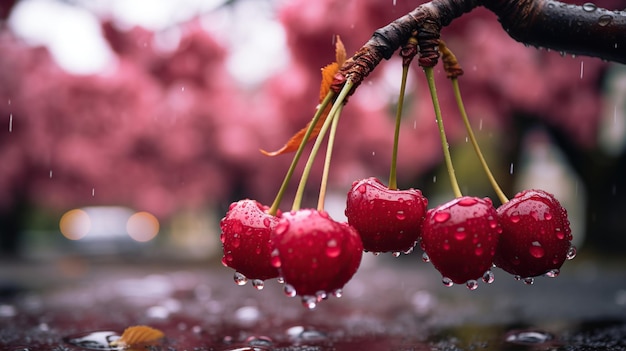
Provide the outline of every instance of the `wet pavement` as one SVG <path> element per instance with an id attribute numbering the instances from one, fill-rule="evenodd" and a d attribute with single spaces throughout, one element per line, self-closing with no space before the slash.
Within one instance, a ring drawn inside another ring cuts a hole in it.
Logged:
<path id="1" fill-rule="evenodd" d="M 164 331 L 165 338 L 156 343 L 138 348 L 152 350 L 294 350 L 626 350 L 626 262 L 618 259 L 611 260 L 582 257 L 566 262 L 558 278 L 538 277 L 533 285 L 526 285 L 496 268 L 494 284 L 480 283 L 478 290 L 470 291 L 464 286 L 444 287 L 438 274 L 430 264 L 421 262 L 418 253 L 397 258 L 367 255 L 363 266 L 345 288 L 341 298 L 330 297 L 312 310 L 305 309 L 297 298 L 285 297 L 280 283 L 270 280 L 260 292 L 249 284 L 239 287 L 233 281 L 233 271 L 214 264 L 197 265 L 144 263 L 97 263 L 76 259 L 54 264 L 2 263 L 0 270 L 0 349 L 13 351 L 109 349 L 107 341 L 118 337 L 127 326 L 147 325 Z"/>

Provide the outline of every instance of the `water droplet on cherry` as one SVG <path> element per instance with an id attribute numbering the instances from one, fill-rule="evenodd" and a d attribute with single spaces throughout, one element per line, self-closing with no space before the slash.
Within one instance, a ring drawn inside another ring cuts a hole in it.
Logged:
<path id="1" fill-rule="evenodd" d="M 551 220 L 553 218 L 552 213 L 548 212 L 545 212 L 544 215 L 544 219 L 547 220 Z"/>
<path id="2" fill-rule="evenodd" d="M 358 192 L 362 194 L 364 194 L 366 191 L 367 190 L 365 185 L 363 184 L 361 184 L 357 189 Z"/>
<path id="3" fill-rule="evenodd" d="M 306 308 L 310 310 L 315 309 L 317 305 L 317 298 L 316 296 L 306 295 L 302 297 L 302 305 Z"/>
<path id="4" fill-rule="evenodd" d="M 577 252 L 576 247 L 572 245 L 573 246 L 570 246 L 566 254 L 566 258 L 567 260 L 571 260 L 576 257 Z"/>
<path id="5" fill-rule="evenodd" d="M 290 297 L 294 297 L 296 296 L 296 292 L 295 288 L 291 285 L 289 284 L 285 284 L 283 288 L 283 291 L 286 296 Z"/>
<path id="6" fill-rule="evenodd" d="M 338 246 L 336 239 L 330 239 L 327 243 L 326 251 L 326 255 L 331 258 L 334 258 L 339 256 L 341 252 L 341 248 L 342 247 Z"/>
<path id="7" fill-rule="evenodd" d="M 279 253 L 277 249 L 274 249 L 272 253 L 271 252 L 270 263 L 271 265 L 276 268 L 280 268 L 282 263 L 281 262 L 279 255 Z"/>
<path id="8" fill-rule="evenodd" d="M 438 223 L 442 223 L 447 221 L 450 217 L 451 216 L 449 212 L 437 212 L 433 217 L 434 221 Z"/>
<path id="9" fill-rule="evenodd" d="M 401 252 L 397 251 L 398 252 L 394 252 L 393 251 L 392 256 L 397 258 L 398 257 L 401 255 Z"/>
<path id="10" fill-rule="evenodd" d="M 279 222 L 275 229 L 275 235 L 281 235 L 285 233 L 289 228 L 289 222 L 287 221 L 282 221 L 280 222 Z"/>
<path id="11" fill-rule="evenodd" d="M 271 222 L 269 218 L 268 219 L 267 217 L 263 219 L 263 225 L 266 227 L 270 227 Z"/>
<path id="12" fill-rule="evenodd" d="M 262 290 L 264 288 L 264 284 L 263 280 L 258 279 L 254 279 L 253 281 L 252 279 L 252 284 L 254 288 L 258 290 Z"/>
<path id="13" fill-rule="evenodd" d="M 495 279 L 495 275 L 494 274 L 491 270 L 487 270 L 483 275 L 482 278 L 483 282 L 489 284 L 493 283 Z"/>
<path id="14" fill-rule="evenodd" d="M 475 280 L 468 280 L 466 283 L 467 288 L 470 290 L 476 290 L 478 287 L 478 282 Z"/>
<path id="15" fill-rule="evenodd" d="M 422 257 L 422 261 L 425 262 L 430 262 L 430 259 L 427 253 L 425 252 L 423 252 Z"/>
<path id="16" fill-rule="evenodd" d="M 510 221 L 513 223 L 518 223 L 521 219 L 519 212 L 515 211 L 515 213 L 514 211 L 510 217 Z"/>
<path id="17" fill-rule="evenodd" d="M 474 198 L 470 197 L 466 197 L 459 200 L 458 204 L 462 206 L 471 206 L 475 205 L 478 201 Z"/>
<path id="18" fill-rule="evenodd" d="M 447 277 L 443 277 L 442 280 L 443 285 L 447 287 L 451 287 L 454 285 L 453 280 Z"/>
<path id="19" fill-rule="evenodd" d="M 560 273 L 560 270 L 556 268 L 551 270 L 550 270 L 547 272 L 545 274 L 546 277 L 553 278 L 557 277 Z"/>
<path id="20" fill-rule="evenodd" d="M 464 227 L 458 227 L 454 235 L 454 236 L 456 240 L 460 241 L 466 238 L 467 235 Z"/>
<path id="21" fill-rule="evenodd" d="M 405 219 L 406 219 L 406 213 L 405 215 L 404 211 L 401 210 L 396 213 L 396 218 L 401 221 Z"/>
<path id="22" fill-rule="evenodd" d="M 529 251 L 532 256 L 536 258 L 541 258 L 545 255 L 545 251 L 544 249 L 538 241 L 533 241 L 531 246 L 529 247 Z"/>
<path id="23" fill-rule="evenodd" d="M 237 285 L 242 286 L 246 284 L 248 280 L 246 276 L 238 272 L 235 272 L 233 277 L 234 281 Z"/>
<path id="24" fill-rule="evenodd" d="M 331 293 L 334 297 L 339 298 L 343 296 L 343 292 L 342 289 L 336 289 L 331 292 Z"/>

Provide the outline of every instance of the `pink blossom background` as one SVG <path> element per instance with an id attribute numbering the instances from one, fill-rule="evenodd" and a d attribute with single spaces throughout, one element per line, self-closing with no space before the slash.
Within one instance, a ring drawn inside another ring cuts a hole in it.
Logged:
<path id="1" fill-rule="evenodd" d="M 225 67 L 229 51 L 222 38 L 201 26 L 200 17 L 179 24 L 181 36 L 177 48 L 166 52 L 154 47 L 155 32 L 139 27 L 123 28 L 102 17 L 102 31 L 117 60 L 115 67 L 99 74 L 77 75 L 61 69 L 45 47 L 28 45 L 3 24 L 0 28 L 0 172 L 0 212 L 12 214 L 17 202 L 61 211 L 85 205 L 123 205 L 153 213 L 163 220 L 184 209 L 222 206 L 245 196 L 270 204 L 291 161 L 291 156 L 265 157 L 257 149 L 276 150 L 311 118 L 318 100 L 320 68 L 334 59 L 333 36 L 340 35 L 350 55 L 369 39 L 373 31 L 414 8 L 420 1 L 342 0 L 294 1 L 282 3 L 275 16 L 285 30 L 289 57 L 285 66 L 253 89 L 235 79 Z M 603 95 L 599 85 L 609 64 L 594 58 L 566 56 L 517 43 L 504 32 L 493 14 L 480 7 L 443 30 L 442 35 L 465 69 L 461 82 L 468 113 L 476 125 L 480 119 L 481 133 L 515 133 L 512 120 L 515 113 L 532 114 L 566 134 L 577 147 L 584 151 L 596 147 Z M 400 61 L 396 56 L 382 63 L 351 98 L 340 123 L 330 178 L 332 190 L 347 191 L 352 181 L 373 175 L 386 179 L 390 163 L 395 107 L 400 81 Z M 411 72 L 400 143 L 399 182 L 402 187 L 416 186 L 415 181 L 441 164 L 442 156 L 432 107 L 421 69 L 415 65 Z M 450 142 L 454 145 L 465 138 L 449 84 L 439 66 L 437 70 L 437 82 Z M 314 197 L 322 167 L 319 161 L 311 176 L 310 197 Z M 621 2 L 608 0 L 596 2 L 610 9 L 619 6 Z M 246 63 L 253 67 L 258 58 L 251 54 Z M 5 5 L 0 12 L 6 19 L 10 5 Z M 283 207 L 288 208 L 295 181 Z"/>

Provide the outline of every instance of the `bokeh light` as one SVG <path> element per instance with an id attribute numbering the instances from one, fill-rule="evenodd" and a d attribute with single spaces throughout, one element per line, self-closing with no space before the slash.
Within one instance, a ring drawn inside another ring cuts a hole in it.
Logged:
<path id="1" fill-rule="evenodd" d="M 153 215 L 147 212 L 137 212 L 130 217 L 127 222 L 127 231 L 130 237 L 134 240 L 140 242 L 146 242 L 151 240 L 156 237 L 159 231 L 159 222 L 157 218 Z"/>
<path id="2" fill-rule="evenodd" d="M 78 240 L 83 238 L 90 231 L 92 224 L 89 216 L 84 210 L 78 209 L 74 209 L 67 212 L 61 217 L 59 225 L 62 235 L 66 238 L 72 240 Z"/>

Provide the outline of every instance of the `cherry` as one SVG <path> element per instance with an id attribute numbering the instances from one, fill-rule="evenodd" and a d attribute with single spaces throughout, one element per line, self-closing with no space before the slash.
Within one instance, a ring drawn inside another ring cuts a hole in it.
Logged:
<path id="1" fill-rule="evenodd" d="M 263 288 L 263 280 L 279 277 L 278 270 L 271 264 L 270 259 L 273 248 L 271 241 L 272 233 L 280 218 L 267 213 L 268 207 L 248 198 L 231 204 L 225 217 L 220 221 L 221 233 L 221 240 L 223 247 L 223 254 L 222 262 L 225 266 L 235 269 L 235 282 L 240 285 L 244 285 L 248 279 L 253 279 L 253 285 L 258 289 Z"/>
<path id="2" fill-rule="evenodd" d="M 503 230 L 494 260 L 495 265 L 514 275 L 519 279 L 523 278 L 527 283 L 533 283 L 531 278 L 541 275 L 556 276 L 565 259 L 573 255 L 571 243 L 572 237 L 567 212 L 553 195 L 542 190 L 527 190 L 516 194 L 514 198 L 500 206 L 497 211 Z"/>
<path id="3" fill-rule="evenodd" d="M 428 211 L 423 226 L 421 246 L 428 258 L 442 275 L 444 284 L 449 286 L 453 283 L 461 284 L 465 283 L 470 289 L 474 289 L 478 286 L 476 280 L 482 277 L 487 282 L 491 282 L 493 278 L 490 272 L 498 240 L 502 230 L 498 222 L 497 213 L 489 198 L 482 199 L 474 197 L 462 196 Z"/>
<path id="4" fill-rule="evenodd" d="M 348 223 L 356 229 L 362 239 L 364 250 L 372 252 L 393 252 L 398 254 L 402 252 L 411 252 L 421 233 L 421 228 L 426 212 L 428 201 L 422 194 L 420 190 L 411 189 L 407 190 L 392 190 L 387 187 L 378 179 L 372 177 L 354 182 L 347 196 L 347 203 L 345 214 L 348 219 Z"/>
<path id="5" fill-rule="evenodd" d="M 307 308 L 314 308 L 316 303 L 327 297 L 329 293 L 339 296 L 343 287 L 356 272 L 360 264 L 363 248 L 361 240 L 356 230 L 346 223 L 339 223 L 330 218 L 327 212 L 310 209 L 303 209 L 283 214 L 282 218 L 276 227 L 273 240 L 276 249 L 272 258 L 273 265 L 279 269 L 281 275 L 285 282 L 285 293 L 291 296 L 300 295 L 304 304 Z"/>

